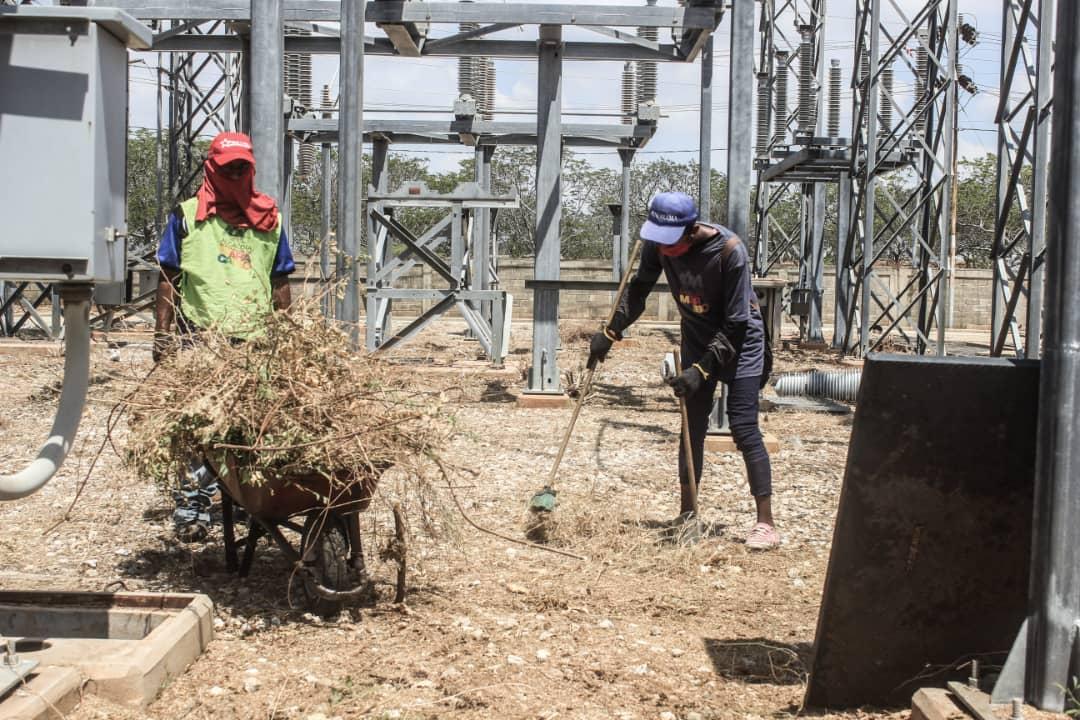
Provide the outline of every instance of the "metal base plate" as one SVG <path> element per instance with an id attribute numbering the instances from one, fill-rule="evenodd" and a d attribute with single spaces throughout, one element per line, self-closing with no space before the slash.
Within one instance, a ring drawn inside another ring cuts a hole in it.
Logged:
<path id="1" fill-rule="evenodd" d="M 21 660 L 16 665 L 11 665 L 0 663 L 0 699 L 10 691 L 23 683 L 26 678 L 37 668 L 39 663 L 34 660 Z"/>

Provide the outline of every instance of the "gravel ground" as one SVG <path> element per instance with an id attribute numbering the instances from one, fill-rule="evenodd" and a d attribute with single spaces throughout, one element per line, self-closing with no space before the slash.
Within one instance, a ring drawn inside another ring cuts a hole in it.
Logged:
<path id="1" fill-rule="evenodd" d="M 0 506 L 0 524 L 19 531 L 0 534 L 0 582 L 8 589 L 105 589 L 204 592 L 214 601 L 216 638 L 205 655 L 141 712 L 88 697 L 72 718 L 620 718 L 765 718 L 799 713 L 824 578 L 851 423 L 851 414 L 765 411 L 763 426 L 783 442 L 773 459 L 776 514 L 784 545 L 771 553 L 750 553 L 742 541 L 754 518 L 742 460 L 733 454 L 707 456 L 701 500 L 708 531 L 703 543 L 684 548 L 666 541 L 661 525 L 677 512 L 678 407 L 658 377 L 659 359 L 676 338 L 672 326 L 637 327 L 603 367 L 564 460 L 550 546 L 589 559 L 572 559 L 479 532 L 454 509 L 440 515 L 438 537 L 412 526 L 407 605 L 394 607 L 384 586 L 380 603 L 323 620 L 288 604 L 289 566 L 278 551 L 264 546 L 247 580 L 225 574 L 219 530 L 205 542 L 181 547 L 171 539 L 170 502 L 158 489 L 134 477 L 109 447 L 87 474 L 102 441 L 113 397 L 126 386 L 121 380 L 149 369 L 148 349 L 138 344 L 95 354 L 95 385 L 76 448 L 58 477 L 38 495 Z M 458 500 L 470 520 L 488 530 L 523 541 L 527 499 L 543 484 L 570 411 L 521 409 L 516 405 L 529 345 L 528 326 L 515 327 L 513 355 L 503 371 L 486 368 L 456 322 L 444 321 L 398 352 L 401 364 L 446 389 L 459 431 L 444 457 L 454 466 Z M 61 359 L 0 348 L 0 393 L 9 400 L 0 421 L 0 470 L 9 471 L 32 457 L 51 420 Z M 567 324 L 560 364 L 577 378 L 590 327 Z M 831 355 L 783 351 L 778 371 L 833 365 Z M 365 524 L 372 536 L 385 537 L 386 517 L 378 510 Z M 836 717 L 903 717 L 901 709 L 847 713 Z M 122 421 L 111 436 L 121 452 L 126 431 Z M 84 478 L 86 484 L 67 521 L 63 517 Z M 393 580 L 388 568 L 377 567 L 381 580 Z"/>

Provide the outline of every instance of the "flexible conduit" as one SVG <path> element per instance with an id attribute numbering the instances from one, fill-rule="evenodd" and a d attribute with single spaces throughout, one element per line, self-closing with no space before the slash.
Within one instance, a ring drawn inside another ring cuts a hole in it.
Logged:
<path id="1" fill-rule="evenodd" d="M 49 438 L 41 448 L 36 459 L 20 472 L 13 475 L 0 475 L 0 501 L 15 500 L 37 492 L 53 477 L 68 454 L 78 428 L 86 399 L 89 377 L 90 345 L 89 319 L 91 292 L 89 287 L 78 287 L 62 290 L 65 333 L 65 359 L 62 392 Z"/>
<path id="2" fill-rule="evenodd" d="M 814 371 L 782 374 L 776 379 L 775 388 L 778 395 L 826 398 L 842 402 L 855 403 L 861 379 L 861 369 L 836 371 Z"/>

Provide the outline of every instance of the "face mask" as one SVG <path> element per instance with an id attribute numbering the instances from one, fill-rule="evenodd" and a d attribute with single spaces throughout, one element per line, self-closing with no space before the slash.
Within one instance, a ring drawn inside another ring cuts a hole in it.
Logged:
<path id="1" fill-rule="evenodd" d="M 659 250 L 661 254 L 667 257 L 679 257 L 685 254 L 691 248 L 693 244 L 689 237 L 684 237 L 676 243 L 672 245 L 660 246 Z"/>

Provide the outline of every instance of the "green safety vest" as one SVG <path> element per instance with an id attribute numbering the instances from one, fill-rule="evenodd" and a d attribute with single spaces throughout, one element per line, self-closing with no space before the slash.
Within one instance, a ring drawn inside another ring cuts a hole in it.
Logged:
<path id="1" fill-rule="evenodd" d="M 183 316 L 198 328 L 217 330 L 231 337 L 248 338 L 259 332 L 267 315 L 273 311 L 270 278 L 277 252 L 281 232 L 280 217 L 275 230 L 267 232 L 232 227 L 215 214 L 202 222 L 196 222 L 198 198 L 192 198 L 180 204 L 188 234 L 181 241 L 179 287 Z"/>

